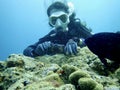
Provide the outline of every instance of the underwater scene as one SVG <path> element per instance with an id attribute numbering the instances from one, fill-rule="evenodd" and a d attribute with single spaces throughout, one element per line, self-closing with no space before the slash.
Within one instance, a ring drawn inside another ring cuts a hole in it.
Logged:
<path id="1" fill-rule="evenodd" d="M 0 37 L 1 41 L 0 46 L 0 90 L 120 90 L 120 19 L 120 9 L 119 0 L 57 0 L 0 0 Z"/>

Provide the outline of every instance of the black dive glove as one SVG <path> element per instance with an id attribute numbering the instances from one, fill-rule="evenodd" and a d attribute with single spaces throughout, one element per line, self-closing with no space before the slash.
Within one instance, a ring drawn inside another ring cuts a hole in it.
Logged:
<path id="1" fill-rule="evenodd" d="M 67 43 L 64 49 L 64 53 L 67 55 L 72 55 L 72 54 L 76 55 L 77 53 L 77 44 L 74 40 L 70 39 Z"/>
<path id="2" fill-rule="evenodd" d="M 27 56 L 34 57 L 33 50 L 31 47 L 26 48 L 23 52 L 23 54 Z"/>
<path id="3" fill-rule="evenodd" d="M 44 42 L 38 45 L 34 52 L 38 55 L 40 56 L 48 53 L 48 49 L 51 47 L 52 43 L 49 41 L 45 41 L 47 42 Z"/>

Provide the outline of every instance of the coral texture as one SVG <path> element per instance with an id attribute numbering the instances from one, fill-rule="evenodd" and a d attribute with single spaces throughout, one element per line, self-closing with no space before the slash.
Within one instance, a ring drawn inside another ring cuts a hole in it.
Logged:
<path id="1" fill-rule="evenodd" d="M 120 90 L 120 68 L 117 69 L 113 72 L 106 70 L 101 62 L 96 55 L 95 55 L 86 47 L 82 48 L 78 48 L 78 54 L 75 56 L 66 56 L 63 54 L 58 54 L 50 56 L 49 55 L 41 56 L 34 58 L 28 57 L 21 54 L 12 54 L 4 61 L 0 61 L 0 90 Z M 109 62 L 110 64 L 112 63 L 110 62 Z"/>

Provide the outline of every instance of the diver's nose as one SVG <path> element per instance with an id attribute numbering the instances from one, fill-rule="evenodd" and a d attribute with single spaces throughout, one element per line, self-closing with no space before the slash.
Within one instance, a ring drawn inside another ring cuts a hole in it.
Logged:
<path id="1" fill-rule="evenodd" d="M 62 21 L 59 19 L 57 19 L 55 26 L 58 27 L 62 26 Z"/>

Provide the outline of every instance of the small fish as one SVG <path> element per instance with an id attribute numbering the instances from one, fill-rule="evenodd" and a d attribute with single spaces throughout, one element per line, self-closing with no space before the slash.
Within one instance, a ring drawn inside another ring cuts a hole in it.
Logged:
<path id="1" fill-rule="evenodd" d="M 101 32 L 103 33 L 98 33 L 93 35 L 90 37 L 86 39 L 85 38 L 85 43 L 90 50 L 95 54 L 96 54 L 103 64 L 107 67 L 108 65 L 107 66 L 107 62 L 106 58 L 112 61 L 114 61 L 115 64 L 119 66 L 120 62 L 120 33 L 105 32 Z"/>

